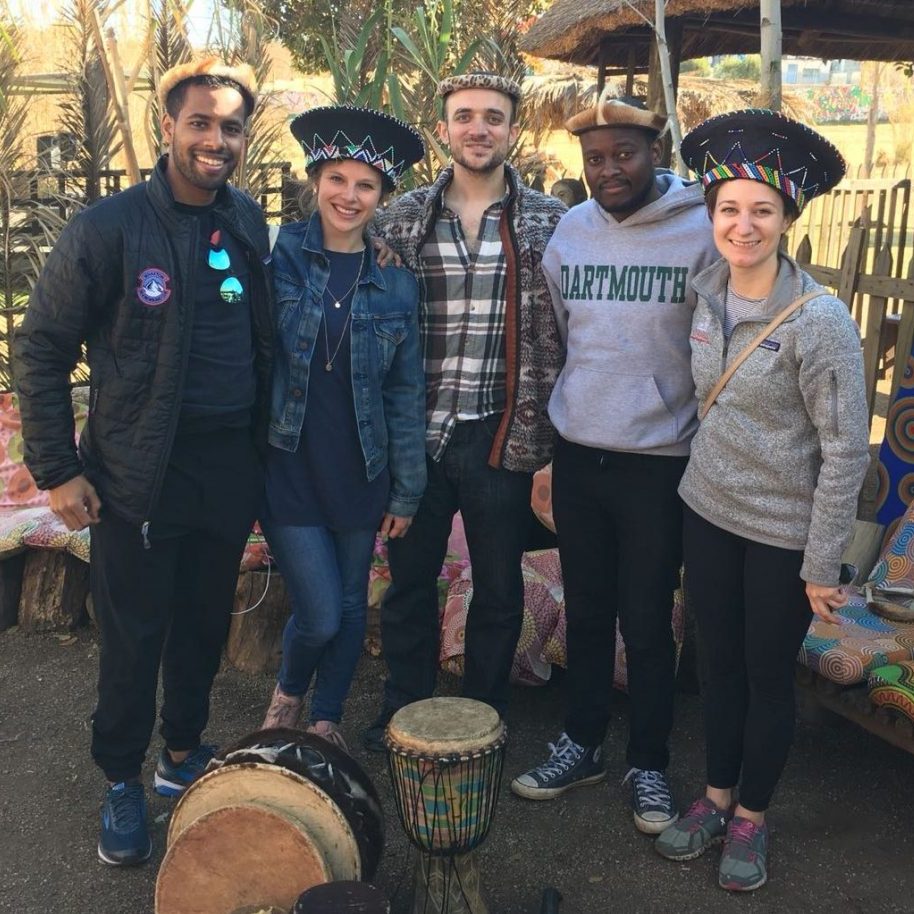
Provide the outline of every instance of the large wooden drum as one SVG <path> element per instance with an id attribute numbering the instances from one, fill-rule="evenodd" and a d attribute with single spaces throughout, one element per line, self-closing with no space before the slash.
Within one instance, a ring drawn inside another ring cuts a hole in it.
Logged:
<path id="1" fill-rule="evenodd" d="M 168 830 L 168 848 L 157 877 L 155 914 L 237 914 L 274 908 L 287 913 L 305 889 L 331 881 L 364 879 L 366 865 L 373 870 L 381 853 L 384 826 L 368 795 L 377 798 L 368 776 L 346 755 L 345 774 L 337 773 L 337 748 L 312 734 L 292 731 L 263 731 L 245 738 L 243 747 L 234 747 L 214 760 L 213 767 L 188 789 L 175 807 Z"/>

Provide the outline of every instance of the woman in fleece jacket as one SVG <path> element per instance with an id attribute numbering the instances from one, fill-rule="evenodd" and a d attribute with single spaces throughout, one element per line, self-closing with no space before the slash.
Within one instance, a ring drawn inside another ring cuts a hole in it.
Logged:
<path id="1" fill-rule="evenodd" d="M 707 776 L 706 794 L 656 840 L 658 853 L 673 860 L 691 859 L 723 839 L 719 879 L 722 888 L 744 892 L 766 882 L 768 839 L 765 814 L 789 753 L 794 725 L 793 665 L 813 614 L 836 623 L 835 611 L 848 600 L 839 580 L 842 553 L 852 532 L 858 493 L 868 465 L 868 424 L 859 334 L 844 302 L 825 292 L 809 300 L 759 342 L 709 407 L 693 440 L 691 456 L 679 490 L 685 503 L 684 542 L 686 581 L 703 643 Z M 723 257 L 692 282 L 699 297 L 691 330 L 692 368 L 703 414 L 716 379 L 777 314 L 803 295 L 820 289 L 778 245 L 807 199 L 832 189 L 846 169 L 840 153 L 819 134 L 772 111 L 731 112 L 705 121 L 684 139 L 680 155 L 702 178 L 716 246 Z"/>

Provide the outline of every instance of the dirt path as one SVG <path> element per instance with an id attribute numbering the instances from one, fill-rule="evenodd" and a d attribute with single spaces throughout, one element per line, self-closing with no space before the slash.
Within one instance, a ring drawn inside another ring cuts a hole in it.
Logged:
<path id="1" fill-rule="evenodd" d="M 624 773 L 625 698 L 617 696 L 618 715 L 606 743 L 609 780 L 551 803 L 522 802 L 503 788 L 495 826 L 481 853 L 493 914 L 538 914 L 542 886 L 555 883 L 566 897 L 561 914 L 636 914 L 642 912 L 767 912 L 779 914 L 914 912 L 914 758 L 842 721 L 824 725 L 799 724 L 795 750 L 771 815 L 772 841 L 770 884 L 752 897 L 733 899 L 716 887 L 716 854 L 680 866 L 656 857 L 648 839 L 635 832 L 620 781 Z M 84 629 L 73 643 L 11 631 L 0 635 L 0 911 L 26 914 L 150 914 L 156 872 L 162 854 L 170 802 L 155 796 L 150 802 L 156 848 L 151 863 L 136 870 L 114 870 L 99 863 L 94 852 L 101 781 L 88 756 L 88 718 L 93 702 L 97 649 L 91 633 Z M 512 774 L 538 760 L 561 727 L 562 688 L 514 690 L 506 773 Z M 224 671 L 217 680 L 209 738 L 224 743 L 256 727 L 271 687 L 269 679 Z M 682 695 L 678 708 L 672 779 L 680 804 L 686 805 L 700 787 L 703 754 L 699 703 L 695 697 Z M 408 868 L 406 843 L 394 814 L 384 760 L 356 751 L 388 805 L 388 844 L 377 883 L 393 896 Z M 374 712 L 383 673 L 382 663 L 366 658 L 361 665 L 343 728 L 352 745 Z M 407 914 L 404 888 L 394 901 L 394 914 Z M 443 678 L 443 690 L 454 690 L 455 679 Z"/>

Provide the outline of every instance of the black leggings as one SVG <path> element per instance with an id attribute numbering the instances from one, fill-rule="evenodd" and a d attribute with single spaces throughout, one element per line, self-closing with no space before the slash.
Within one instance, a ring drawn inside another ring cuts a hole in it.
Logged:
<path id="1" fill-rule="evenodd" d="M 765 812 L 783 770 L 793 738 L 795 713 L 794 686 L 795 661 L 813 615 L 799 573 L 804 553 L 761 544 L 722 530 L 684 507 L 685 587 L 694 612 L 702 647 L 702 688 L 705 716 L 708 785 L 720 789 L 734 788 L 740 782 L 739 800 L 748 811 Z"/>

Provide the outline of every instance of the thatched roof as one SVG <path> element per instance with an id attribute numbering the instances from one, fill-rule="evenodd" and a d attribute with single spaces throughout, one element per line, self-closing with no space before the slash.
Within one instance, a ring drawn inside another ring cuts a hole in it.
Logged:
<path id="1" fill-rule="evenodd" d="M 569 68 L 569 72 L 528 76 L 524 81 L 524 125 L 536 137 L 546 131 L 561 129 L 568 118 L 597 100 L 596 71 Z M 686 75 L 680 78 L 677 97 L 677 106 L 683 132 L 687 131 L 708 117 L 729 111 L 758 105 L 758 83 L 746 80 L 717 80 Z M 790 117 L 812 124 L 812 108 L 806 100 L 785 88 L 783 95 L 783 111 Z M 647 79 L 639 77 L 634 82 L 634 95 L 647 99 Z M 612 77 L 606 81 L 618 97 L 624 94 L 624 78 Z"/>
<path id="2" fill-rule="evenodd" d="M 914 60 L 914 2 L 910 0 L 782 0 L 783 53 L 829 59 L 884 60 Z M 528 54 L 579 64 L 599 64 L 601 43 L 605 49 L 607 66 L 625 68 L 633 48 L 635 66 L 646 67 L 652 30 L 626 0 L 557 0 L 530 29 L 519 45 Z M 682 60 L 721 54 L 758 53 L 760 24 L 759 0 L 668 0 L 666 11 L 668 27 L 683 27 Z M 652 21 L 655 0 L 632 0 L 634 5 Z"/>

